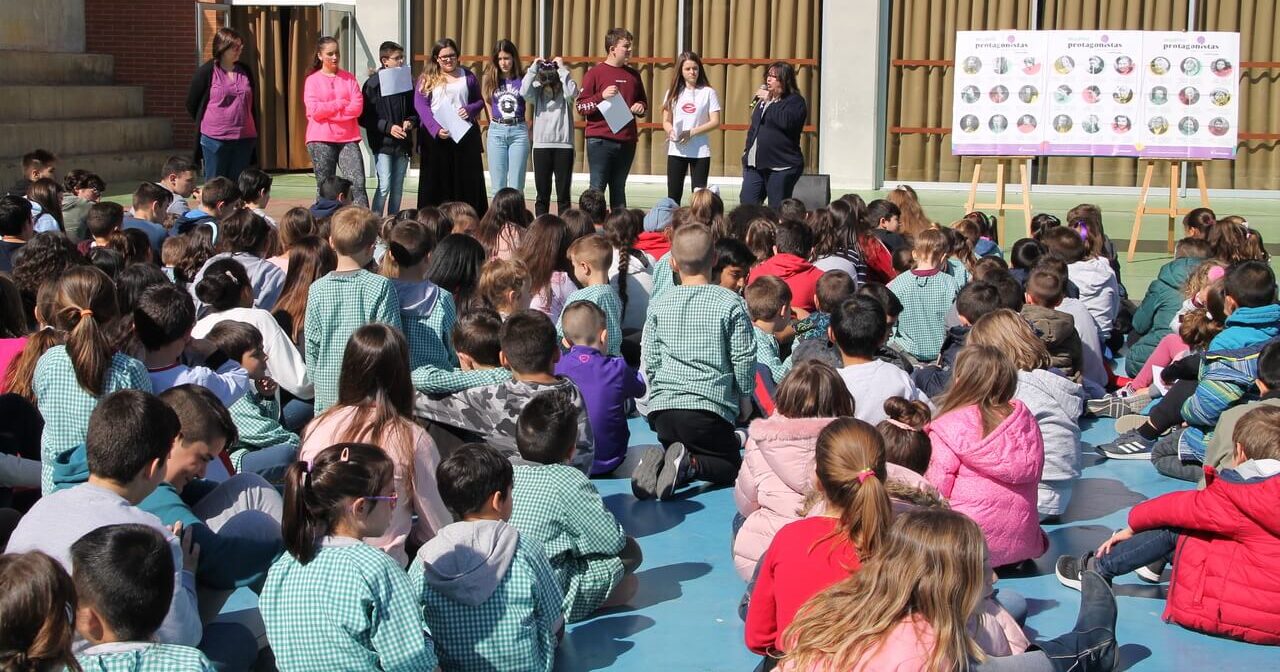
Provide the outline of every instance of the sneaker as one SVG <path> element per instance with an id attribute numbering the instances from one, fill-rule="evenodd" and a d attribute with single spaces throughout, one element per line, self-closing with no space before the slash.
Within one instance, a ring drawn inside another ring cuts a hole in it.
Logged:
<path id="1" fill-rule="evenodd" d="M 1150 395 L 1145 393 L 1124 396 L 1113 394 L 1107 395 L 1102 398 L 1088 401 L 1086 405 L 1089 413 L 1098 417 L 1106 417 L 1119 418 L 1126 415 L 1137 414 L 1149 404 L 1151 399 Z"/>
<path id="2" fill-rule="evenodd" d="M 1084 571 L 1088 570 L 1093 556 L 1093 552 L 1088 552 L 1081 556 L 1065 555 L 1059 557 L 1055 564 L 1055 573 L 1060 583 L 1065 586 L 1078 591 L 1081 590 L 1081 578 Z"/>
<path id="3" fill-rule="evenodd" d="M 1147 424 L 1149 420 L 1148 416 L 1137 414 L 1124 414 L 1117 417 L 1114 428 L 1118 434 L 1123 434 L 1127 432 L 1135 430 Z"/>
<path id="4" fill-rule="evenodd" d="M 1163 574 L 1167 565 L 1166 561 L 1162 559 L 1136 569 L 1134 573 L 1143 581 L 1154 584 L 1158 584 L 1163 582 Z"/>
<path id="5" fill-rule="evenodd" d="M 1137 430 L 1124 432 L 1112 442 L 1097 447 L 1098 452 L 1111 459 L 1124 460 L 1149 460 L 1152 449 L 1156 441 L 1143 437 Z"/>
<path id="6" fill-rule="evenodd" d="M 738 441 L 740 448 L 745 448 L 745 445 L 748 439 L 748 433 L 746 429 L 738 428 L 740 429 L 735 429 L 734 434 Z"/>
<path id="7" fill-rule="evenodd" d="M 657 486 L 665 455 L 661 447 L 653 446 L 644 449 L 639 461 L 633 472 L 632 481 L 632 490 L 635 497 L 640 500 L 652 499 L 657 497 Z"/>
<path id="8" fill-rule="evenodd" d="M 687 450 L 682 443 L 677 442 L 670 445 L 666 450 L 661 470 L 658 475 L 655 491 L 657 499 L 662 500 L 670 498 L 678 487 L 689 481 L 690 458 Z"/>

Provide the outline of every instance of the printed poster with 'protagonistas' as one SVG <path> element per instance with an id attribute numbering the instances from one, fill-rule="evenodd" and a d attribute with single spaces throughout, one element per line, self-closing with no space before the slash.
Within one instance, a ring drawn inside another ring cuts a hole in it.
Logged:
<path id="1" fill-rule="evenodd" d="M 953 149 L 954 154 L 987 154 L 1028 155 L 1039 153 L 1044 136 L 1044 67 L 1045 39 L 1043 33 L 1008 31 L 969 31 L 957 33 Z"/>
<path id="2" fill-rule="evenodd" d="M 1153 32 L 1144 34 L 1145 80 L 1145 123 L 1140 129 L 1139 156 L 1178 159 L 1231 159 L 1235 157 L 1238 140 L 1239 58 L 1239 34 L 1222 32 L 1198 33 Z"/>
<path id="3" fill-rule="evenodd" d="M 1143 34 L 1139 31 L 1050 31 L 1048 41 L 1047 88 L 1050 92 L 1047 114 L 1051 127 L 1047 134 L 1043 154 L 1087 156 L 1135 156 L 1138 140 L 1135 125 L 1141 118 L 1142 104 L 1138 98 L 1141 78 L 1139 71 L 1143 45 Z"/>

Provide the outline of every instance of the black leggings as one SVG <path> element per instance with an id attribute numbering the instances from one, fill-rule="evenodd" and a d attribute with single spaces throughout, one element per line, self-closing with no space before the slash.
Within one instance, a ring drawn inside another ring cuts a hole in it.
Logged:
<path id="1" fill-rule="evenodd" d="M 741 448 L 732 424 L 715 413 L 702 410 L 669 409 L 650 412 L 649 421 L 664 448 L 680 441 L 697 461 L 699 479 L 721 485 L 734 484 L 741 462 Z"/>
<path id="2" fill-rule="evenodd" d="M 1184 421 L 1182 416 L 1181 409 L 1184 403 L 1193 396 L 1198 384 L 1197 380 L 1179 380 L 1171 386 L 1160 401 L 1153 407 L 1149 416 L 1149 423 L 1160 433 L 1181 425 Z"/>
<path id="3" fill-rule="evenodd" d="M 558 214 L 562 214 L 571 207 L 570 187 L 575 151 L 571 148 L 533 148 L 533 158 L 534 180 L 536 193 L 535 200 L 535 215 L 540 216 L 549 212 L 550 196 L 553 176 L 554 178 L 558 209 Z"/>
<path id="4" fill-rule="evenodd" d="M 680 204 L 684 192 L 683 188 L 686 175 L 691 175 L 692 189 L 695 190 L 706 187 L 708 183 L 711 161 L 710 157 L 696 158 L 688 158 L 680 156 L 668 155 L 667 160 L 667 173 L 668 197 Z"/>

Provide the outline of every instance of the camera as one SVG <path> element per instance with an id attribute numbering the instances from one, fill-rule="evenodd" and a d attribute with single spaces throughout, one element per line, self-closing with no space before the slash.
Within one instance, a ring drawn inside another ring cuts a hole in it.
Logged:
<path id="1" fill-rule="evenodd" d="M 557 64 L 553 60 L 547 59 L 540 59 L 537 66 L 540 70 L 544 70 L 553 71 L 558 69 Z"/>

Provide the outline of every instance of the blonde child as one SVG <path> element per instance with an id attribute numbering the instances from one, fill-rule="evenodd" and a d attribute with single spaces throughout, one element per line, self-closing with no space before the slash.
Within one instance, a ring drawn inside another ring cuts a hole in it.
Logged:
<path id="1" fill-rule="evenodd" d="M 436 670 L 437 661 L 431 639 L 425 634 L 421 608 L 407 574 L 392 558 L 361 539 L 383 537 L 397 508 L 398 498 L 392 461 L 380 447 L 357 443 L 338 443 L 318 452 L 311 461 L 294 462 L 286 474 L 283 530 L 287 552 L 273 564 L 258 602 L 278 667 L 282 670 L 335 669 Z"/>
<path id="2" fill-rule="evenodd" d="M 956 360 L 952 382 L 928 430 L 934 451 L 926 477 L 949 502 L 953 509 L 970 516 L 980 524 L 990 546 L 992 565 L 998 567 L 1037 557 L 1047 548 L 1047 540 L 1039 525 L 1036 508 L 1037 488 L 1045 463 L 1043 439 L 1035 418 L 1025 404 L 1015 399 L 1018 383 L 1017 372 L 1008 355 L 989 345 L 968 345 Z"/>
<path id="3" fill-rule="evenodd" d="M 944 320 L 959 291 L 959 282 L 944 270 L 949 250 L 948 238 L 941 230 L 936 228 L 923 231 L 916 236 L 913 249 L 914 269 L 895 278 L 887 286 L 905 308 L 899 317 L 897 332 L 890 341 L 890 345 L 899 348 L 923 363 L 937 360 L 945 337 Z"/>
<path id="4" fill-rule="evenodd" d="M 886 483 L 888 478 L 883 442 L 875 428 L 863 421 L 846 417 L 831 421 L 818 435 L 814 449 L 815 475 L 806 474 L 819 487 L 825 503 L 824 513 L 792 522 L 778 530 L 759 564 L 746 621 L 746 644 L 755 653 L 771 656 L 791 649 L 783 635 L 807 600 L 860 570 L 862 559 L 880 554 L 892 514 Z"/>
<path id="5" fill-rule="evenodd" d="M 395 466 L 395 493 L 403 503 L 392 514 L 387 524 L 378 534 L 368 535 L 367 543 L 382 549 L 403 567 L 409 562 L 405 547 L 410 539 L 421 545 L 453 520 L 440 498 L 434 476 L 440 457 L 434 442 L 423 428 L 413 421 L 414 390 L 408 370 L 408 346 L 400 332 L 384 324 L 370 324 L 357 329 L 348 342 L 344 353 L 337 397 L 334 405 L 310 423 L 302 437 L 299 460 L 312 460 L 327 447 L 336 443 L 357 441 L 379 445 Z"/>
<path id="6" fill-rule="evenodd" d="M 577 239 L 569 246 L 568 253 L 573 273 L 582 288 L 569 295 L 565 302 L 566 306 L 578 301 L 588 301 L 600 307 L 605 314 L 607 336 L 604 350 L 608 356 L 617 356 L 621 354 L 622 333 L 621 322 L 622 306 L 616 288 L 610 283 L 608 266 L 615 251 L 605 237 L 597 233 Z M 563 337 L 564 332 L 562 319 L 557 319 L 557 332 Z"/>
<path id="7" fill-rule="evenodd" d="M 756 364 L 768 368 L 774 384 L 779 384 L 792 368 L 793 360 L 789 355 L 785 361 L 779 358 L 779 335 L 789 330 L 791 323 L 791 308 L 792 292 L 788 285 L 777 276 L 767 275 L 756 278 L 744 291 L 748 312 L 752 320 L 756 346 Z"/>
<path id="8" fill-rule="evenodd" d="M 1005 354 L 1017 369 L 1017 387 L 1014 398 L 1024 403 L 1033 415 L 1040 429 L 1044 445 L 1044 468 L 1038 488 L 1037 507 L 1042 519 L 1063 514 L 1071 498 L 1074 484 L 1081 472 L 1082 447 L 1079 420 L 1084 404 L 1084 392 L 1081 386 L 1049 370 L 1051 359 L 1043 343 L 1021 317 L 1006 308 L 985 315 L 976 322 L 969 336 L 969 344 L 990 346 Z"/>
<path id="9" fill-rule="evenodd" d="M 973 620 L 984 612 L 992 574 L 982 531 L 968 516 L 944 509 L 923 509 L 900 514 L 894 519 L 877 554 L 861 570 L 808 601 L 782 638 L 788 649 L 780 669 L 789 672 L 832 670 L 942 670 L 967 669 L 976 672 L 1079 670 L 1110 672 L 1117 666 L 1119 646 L 1115 639 L 1116 608 L 1114 595 L 1106 581 L 1094 572 L 1086 572 L 1079 615 L 1073 632 L 1037 644 L 1024 653 L 1001 658 L 988 656 L 974 637 Z"/>
<path id="10" fill-rule="evenodd" d="M 378 232 L 378 219 L 368 210 L 361 207 L 348 207 L 335 214 L 331 220 L 330 242 L 338 258 L 336 269 L 313 283 L 309 289 L 304 326 L 304 352 L 307 370 L 315 386 L 315 413 L 321 413 L 334 403 L 338 395 L 338 379 L 343 364 L 341 355 L 351 334 L 368 322 L 382 322 L 401 329 L 399 297 L 390 281 L 364 269 L 372 259 Z"/>
<path id="11" fill-rule="evenodd" d="M 152 390 L 151 380 L 143 363 L 116 350 L 109 337 L 107 325 L 118 317 L 115 288 L 105 273 L 91 266 L 77 266 L 66 271 L 57 281 L 57 287 L 47 324 L 65 335 L 65 344 L 51 346 L 36 363 L 31 385 L 37 406 L 45 420 L 41 441 L 41 487 L 44 494 L 51 492 L 54 460 L 59 455 L 85 441 L 90 416 L 101 398 L 120 389 Z"/>
<path id="12" fill-rule="evenodd" d="M 492 259 L 486 262 L 481 271 L 477 287 L 477 293 L 485 306 L 496 311 L 503 320 L 513 314 L 529 308 L 532 297 L 530 276 L 523 263 L 515 260 Z"/>

